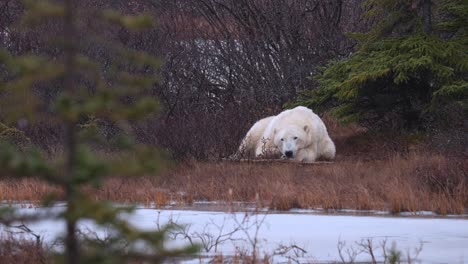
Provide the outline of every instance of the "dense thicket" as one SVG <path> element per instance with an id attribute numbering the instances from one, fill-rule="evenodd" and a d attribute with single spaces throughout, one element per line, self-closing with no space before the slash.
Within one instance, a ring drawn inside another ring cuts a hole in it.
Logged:
<path id="1" fill-rule="evenodd" d="M 176 157 L 215 158 L 231 154 L 250 125 L 259 118 L 280 111 L 285 103 L 293 99 L 304 90 L 315 88 L 316 82 L 307 78 L 317 72 L 317 68 L 331 59 L 346 57 L 355 45 L 355 41 L 344 36 L 344 32 L 359 31 L 368 27 L 369 20 L 360 18 L 360 0 L 325 1 L 311 0 L 240 0 L 154 0 L 132 1 L 99 1 L 79 0 L 80 19 L 77 30 L 80 36 L 91 30 L 127 48 L 139 49 L 162 58 L 163 64 L 159 71 L 160 81 L 153 86 L 148 96 L 158 97 L 164 107 L 161 117 L 144 123 L 133 124 L 138 139 L 145 143 L 163 146 Z M 24 11 L 20 0 L 5 0 L 0 5 L 0 44 L 14 54 L 47 54 L 53 59 L 61 56 L 61 51 L 50 47 L 47 42 L 56 36 L 61 29 L 59 25 L 52 23 L 45 24 L 28 31 L 18 29 L 19 18 Z M 140 33 L 133 33 L 122 27 L 103 27 L 95 16 L 100 10 L 111 7 L 126 14 L 145 12 L 159 18 L 159 26 Z M 23 122 L 25 118 L 17 115 L 17 122 L 8 124 L 10 128 L 19 128 L 34 143 L 50 151 L 60 148 L 62 128 L 45 116 L 34 124 Z M 80 52 L 100 62 L 103 72 L 108 72 L 112 61 L 116 59 L 107 46 L 94 43 L 81 43 Z M 37 84 L 34 91 L 46 102 L 51 102 L 60 92 L 61 82 L 57 81 Z M 99 124 L 105 137 L 111 138 L 119 132 L 111 121 L 101 119 Z M 50 111 L 50 106 L 43 104 L 37 109 L 41 114 Z M 1 94 L 0 100 L 16 100 L 6 94 Z M 0 121 L 5 123 L 5 118 L 0 110 Z M 130 65 L 121 65 L 130 71 L 134 71 Z M 28 107 L 30 103 L 18 102 Z M 89 86 L 84 80 L 80 85 Z"/>

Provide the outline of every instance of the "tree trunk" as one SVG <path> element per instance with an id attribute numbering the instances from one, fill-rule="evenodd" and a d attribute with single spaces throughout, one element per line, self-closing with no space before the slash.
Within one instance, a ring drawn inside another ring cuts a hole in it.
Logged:
<path id="1" fill-rule="evenodd" d="M 75 132 L 75 122 L 67 122 L 66 127 L 66 146 L 65 144 L 67 158 L 66 163 L 67 161 L 66 168 L 65 173 L 66 173 L 65 177 L 67 177 L 65 181 L 65 198 L 67 202 L 66 223 L 66 263 L 71 264 L 75 264 L 79 263 L 79 252 L 77 240 L 76 235 L 76 222 L 74 214 L 76 210 L 74 201 L 75 199 L 75 193 L 73 180 L 74 172 L 75 155 L 76 151 Z"/>
<path id="2" fill-rule="evenodd" d="M 65 195 L 67 204 L 66 217 L 66 240 L 65 245 L 66 249 L 66 263 L 71 264 L 75 264 L 79 263 L 79 250 L 76 235 L 76 222 L 74 214 L 75 208 L 74 200 L 75 200 L 74 180 L 75 164 L 76 159 L 75 122 L 74 120 L 65 120 L 66 129 L 65 132 L 65 147 L 66 163 L 64 179 L 65 185 Z M 76 31 L 74 23 L 73 8 L 73 0 L 66 0 L 64 4 L 64 57 L 65 55 L 64 87 L 65 91 L 70 95 L 74 94 L 75 85 L 74 82 L 76 51 Z"/>
<path id="3" fill-rule="evenodd" d="M 430 34 L 432 31 L 432 10 L 432 5 L 431 0 L 423 0 L 422 3 L 422 11 L 424 30 L 425 33 Z"/>

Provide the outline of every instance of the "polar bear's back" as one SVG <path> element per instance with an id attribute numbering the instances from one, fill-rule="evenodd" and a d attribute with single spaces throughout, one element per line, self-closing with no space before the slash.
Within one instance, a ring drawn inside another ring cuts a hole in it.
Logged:
<path id="1" fill-rule="evenodd" d="M 325 132 L 326 134 L 326 128 L 319 116 L 314 113 L 310 108 L 299 106 L 292 109 L 286 110 L 281 113 L 273 118 L 265 130 L 263 137 L 270 138 L 274 130 L 283 127 L 285 127 L 290 125 L 303 127 L 306 126 L 311 130 L 313 134 L 317 134 L 321 135 Z"/>

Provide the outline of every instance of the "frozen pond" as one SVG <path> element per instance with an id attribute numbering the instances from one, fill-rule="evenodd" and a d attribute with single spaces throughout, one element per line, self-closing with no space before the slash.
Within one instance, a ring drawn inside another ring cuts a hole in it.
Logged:
<path id="1" fill-rule="evenodd" d="M 370 238 L 374 247 L 376 258 L 383 260 L 381 244 L 384 240 L 388 250 L 395 241 L 397 249 L 401 251 L 404 256 L 417 257 L 413 263 L 468 263 L 468 219 L 424 217 L 357 216 L 343 215 L 330 215 L 303 213 L 263 213 L 257 214 L 233 213 L 206 211 L 182 210 L 161 210 L 140 208 L 128 218 L 131 223 L 142 229 L 156 229 L 158 224 L 162 225 L 171 221 L 180 224 L 188 224 L 184 228 L 178 231 L 192 236 L 197 242 L 197 236 L 206 235 L 216 237 L 224 235 L 225 241 L 215 246 L 211 245 L 208 252 L 202 250 L 202 254 L 211 255 L 222 252 L 225 256 L 234 254 L 236 251 L 251 252 L 254 239 L 257 237 L 259 254 L 272 256 L 274 262 L 286 261 L 288 257 L 298 261 L 310 263 L 339 261 L 340 257 L 338 249 L 339 243 L 342 247 L 342 255 L 347 262 L 354 253 L 359 253 L 362 248 L 357 244 Z M 49 220 L 27 225 L 37 233 L 43 235 L 46 241 L 52 241 L 64 228 L 63 223 L 55 220 Z M 369 254 L 362 252 L 356 256 L 356 260 L 361 261 L 371 260 Z M 91 222 L 81 222 L 79 226 L 83 229 L 95 229 Z M 170 244 L 177 245 L 189 242 L 179 237 Z M 26 213 L 44 209 L 25 208 L 21 210 Z M 417 255 L 414 251 L 422 245 L 422 251 Z M 284 254 L 278 254 L 281 247 Z M 230 235 L 233 230 L 237 231 Z"/>

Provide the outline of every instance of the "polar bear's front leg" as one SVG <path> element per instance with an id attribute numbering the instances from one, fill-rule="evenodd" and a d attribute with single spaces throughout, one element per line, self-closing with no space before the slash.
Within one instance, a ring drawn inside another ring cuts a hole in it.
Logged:
<path id="1" fill-rule="evenodd" d="M 255 157 L 260 158 L 277 158 L 280 156 L 280 152 L 272 142 L 271 140 L 262 138 L 258 144 L 255 153 Z"/>
<path id="2" fill-rule="evenodd" d="M 258 143 L 257 142 L 257 147 L 255 151 L 255 157 L 259 158 L 260 157 L 265 157 L 266 155 L 267 151 L 271 144 L 269 139 L 266 139 L 262 137 Z"/>
<path id="3" fill-rule="evenodd" d="M 319 155 L 323 158 L 330 160 L 334 159 L 336 154 L 336 148 L 334 143 L 328 135 L 321 140 L 319 148 L 320 148 L 320 153 Z"/>
<path id="4" fill-rule="evenodd" d="M 258 146 L 256 149 L 255 153 L 255 157 L 258 158 L 263 156 L 264 154 L 264 148 L 262 146 Z"/>
<path id="5" fill-rule="evenodd" d="M 317 150 L 316 146 L 313 145 L 306 148 L 299 150 L 296 156 L 295 160 L 299 161 L 300 162 L 313 162 L 318 158 L 317 155 Z"/>

